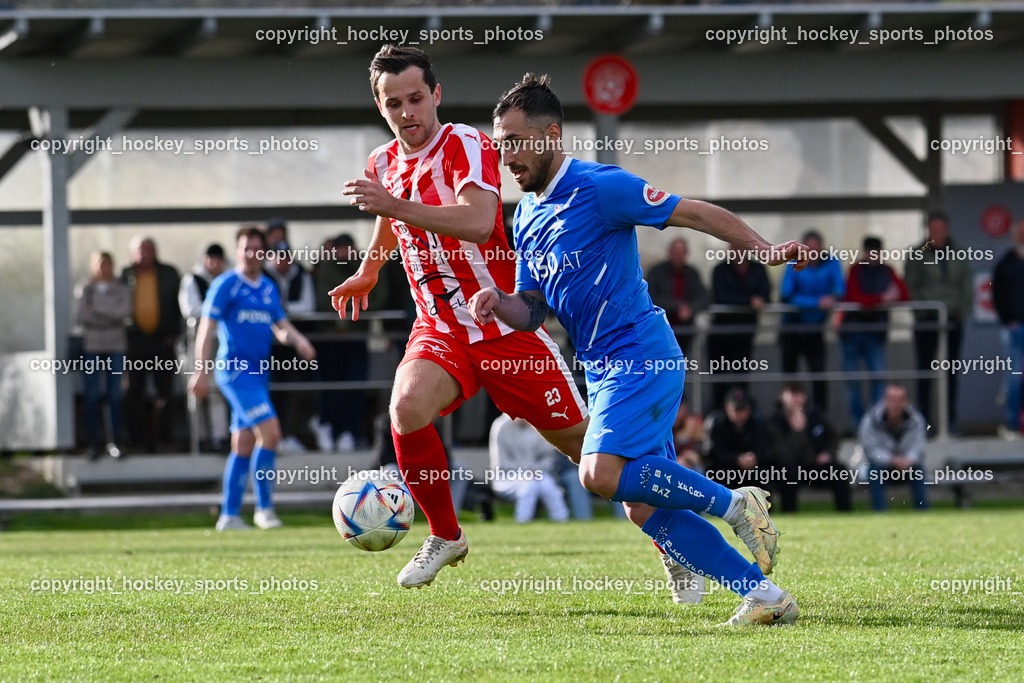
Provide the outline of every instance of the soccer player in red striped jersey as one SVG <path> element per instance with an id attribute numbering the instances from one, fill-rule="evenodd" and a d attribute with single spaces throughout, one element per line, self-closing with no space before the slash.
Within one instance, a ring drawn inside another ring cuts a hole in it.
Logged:
<path id="1" fill-rule="evenodd" d="M 370 63 L 370 81 L 377 107 L 396 137 L 370 154 L 364 178 L 348 181 L 343 192 L 355 206 L 377 217 L 369 252 L 356 274 L 330 292 L 335 310 L 344 318 L 350 305 L 354 321 L 367 306 L 367 296 L 377 282 L 379 270 L 398 246 L 418 311 L 405 355 L 397 370 L 390 408 L 398 466 L 430 525 L 430 535 L 397 578 L 404 588 L 427 586 L 445 565 L 456 566 L 469 553 L 465 535 L 459 526 L 449 490 L 447 457 L 433 422 L 436 416 L 449 414 L 484 387 L 503 413 L 528 420 L 553 446 L 578 461 L 587 424 L 587 408 L 554 342 L 542 327 L 533 332 L 516 331 L 503 323 L 481 326 L 469 315 L 468 302 L 475 293 L 493 286 L 510 292 L 515 282 L 515 258 L 503 230 L 497 148 L 487 136 L 466 124 L 441 124 L 436 114 L 442 93 L 427 55 L 416 48 L 385 45 Z M 543 322 L 547 307 L 539 306 L 536 313 Z"/>

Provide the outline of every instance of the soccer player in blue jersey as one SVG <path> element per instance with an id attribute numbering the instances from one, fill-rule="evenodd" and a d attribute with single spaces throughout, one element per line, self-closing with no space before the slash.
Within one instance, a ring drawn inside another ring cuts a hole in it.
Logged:
<path id="1" fill-rule="evenodd" d="M 273 509 L 272 494 L 275 450 L 281 437 L 280 424 L 269 398 L 269 364 L 273 340 L 292 345 L 305 360 L 315 358 L 315 348 L 285 317 L 275 285 L 263 274 L 261 254 L 267 249 L 264 233 L 256 226 L 243 226 L 236 234 L 236 268 L 217 277 L 211 285 L 204 302 L 196 343 L 196 367 L 188 389 L 200 400 L 208 394 L 209 374 L 212 370 L 223 395 L 232 408 L 231 451 L 224 471 L 222 511 L 216 525 L 217 531 L 252 529 L 239 515 L 251 468 L 257 502 L 253 523 L 263 529 L 280 527 L 282 523 Z M 210 359 L 215 338 L 219 340 L 216 361 Z"/>
<path id="2" fill-rule="evenodd" d="M 545 77 L 528 76 L 503 96 L 494 111 L 494 140 L 502 148 L 502 161 L 525 194 L 515 213 L 514 234 L 517 257 L 516 293 L 510 294 L 491 287 L 478 292 L 470 302 L 471 313 L 481 325 L 501 320 L 515 329 L 530 330 L 540 327 L 550 307 L 568 332 L 586 373 L 591 415 L 580 462 L 580 480 L 588 490 L 624 504 L 628 517 L 685 569 L 716 580 L 745 599 L 727 625 L 794 623 L 799 613 L 795 598 L 764 577 L 774 568 L 778 532 L 768 516 L 767 492 L 753 487 L 731 491 L 676 462 L 671 429 L 683 393 L 684 359 L 663 311 L 653 304 L 641 274 L 635 225 L 690 227 L 754 251 L 772 266 L 798 258 L 797 269 L 806 266 L 806 247 L 795 241 L 772 246 L 731 213 L 713 205 L 662 192 L 618 167 L 570 159 L 561 149 L 562 108 Z M 722 517 L 745 542 L 758 562 L 750 563 L 723 538 L 716 528 L 697 513 Z"/>

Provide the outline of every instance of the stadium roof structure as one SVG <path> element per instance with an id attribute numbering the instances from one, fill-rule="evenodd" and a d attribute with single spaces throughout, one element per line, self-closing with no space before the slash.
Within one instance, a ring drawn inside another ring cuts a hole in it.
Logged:
<path id="1" fill-rule="evenodd" d="M 594 56 L 612 51 L 628 56 L 641 80 L 638 104 L 620 120 L 673 122 L 730 119 L 856 118 L 927 190 L 920 196 L 830 196 L 732 199 L 719 203 L 740 212 L 921 210 L 942 202 L 941 153 L 931 149 L 920 159 L 884 120 L 891 116 L 919 116 L 931 140 L 941 137 L 942 117 L 955 114 L 986 114 L 1007 128 L 1011 102 L 1024 97 L 1024 4 L 909 4 L 680 6 L 632 5 L 328 8 L 0 10 L 0 129 L 20 132 L 19 140 L 0 152 L 0 179 L 28 153 L 31 139 L 67 138 L 72 130 L 101 139 L 124 129 L 338 126 L 379 123 L 378 114 L 368 105 L 367 61 L 383 42 L 417 42 L 428 51 L 443 76 L 446 115 L 453 120 L 486 120 L 499 93 L 527 71 L 546 71 L 560 84 L 580 83 L 583 69 Z M 44 154 L 47 204 L 42 211 L 0 211 L 0 225 L 43 225 L 46 238 L 47 350 L 61 350 L 69 324 L 54 312 L 69 310 L 68 230 L 71 225 L 247 221 L 276 215 L 295 220 L 336 220 L 362 215 L 348 205 L 68 210 L 67 182 L 89 159 L 80 151 L 71 155 Z M 616 119 L 590 114 L 581 86 L 559 88 L 568 120 L 596 120 L 598 133 L 616 130 Z M 266 32 L 284 32 L 281 43 L 265 39 Z M 60 440 L 68 443 L 70 425 L 64 426 Z"/>

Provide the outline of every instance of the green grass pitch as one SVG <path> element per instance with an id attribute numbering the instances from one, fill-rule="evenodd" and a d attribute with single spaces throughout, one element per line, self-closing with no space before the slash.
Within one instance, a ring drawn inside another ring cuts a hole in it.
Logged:
<path id="1" fill-rule="evenodd" d="M 782 553 L 773 578 L 799 598 L 802 616 L 796 628 L 716 629 L 739 604 L 735 595 L 715 590 L 698 606 L 674 606 L 665 590 L 647 589 L 664 576 L 651 542 L 626 521 L 609 519 L 563 524 L 465 523 L 471 550 L 464 566 L 444 569 L 431 588 L 400 590 L 394 579 L 427 531 L 421 519 L 400 546 L 380 554 L 355 550 L 340 538 L 327 515 L 285 514 L 286 528 L 272 532 L 214 533 L 206 517 L 124 522 L 122 529 L 31 530 L 29 524 L 0 535 L 0 680 L 185 680 L 518 680 L 651 681 L 765 679 L 800 680 L 1020 680 L 1024 675 L 1024 510 L 945 511 L 841 515 L 828 513 L 779 516 Z M 525 580 L 519 592 L 494 590 L 502 580 Z"/>

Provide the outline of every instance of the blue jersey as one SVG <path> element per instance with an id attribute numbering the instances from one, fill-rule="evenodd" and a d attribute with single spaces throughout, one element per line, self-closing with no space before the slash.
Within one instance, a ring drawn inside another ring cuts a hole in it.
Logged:
<path id="1" fill-rule="evenodd" d="M 681 358 L 681 352 L 663 310 L 653 304 L 641 270 L 635 226 L 642 224 L 662 229 L 681 197 L 656 190 L 642 179 L 615 166 L 568 158 L 543 194 L 526 194 L 515 211 L 514 235 L 517 252 L 517 291 L 541 290 L 569 336 L 581 361 L 601 362 L 612 358 L 637 360 Z"/>
<path id="2" fill-rule="evenodd" d="M 204 302 L 202 315 L 218 322 L 218 339 L 217 366 L 215 375 L 218 382 L 265 384 L 269 382 L 269 374 L 261 371 L 261 364 L 270 358 L 273 336 L 272 325 L 285 317 L 276 286 L 262 273 L 257 283 L 249 280 L 236 270 L 231 270 L 217 277 L 211 285 Z"/>

